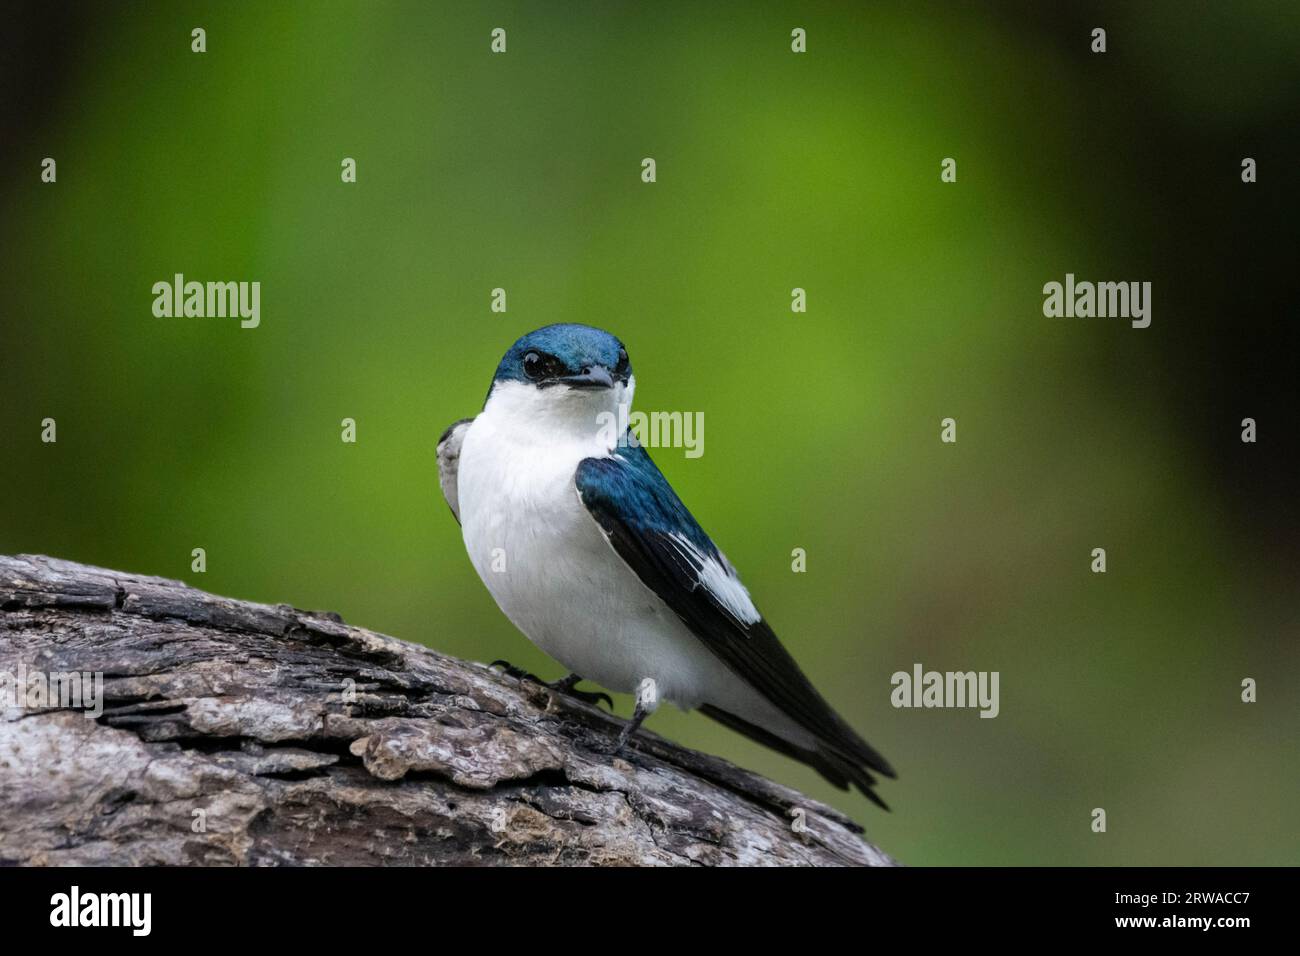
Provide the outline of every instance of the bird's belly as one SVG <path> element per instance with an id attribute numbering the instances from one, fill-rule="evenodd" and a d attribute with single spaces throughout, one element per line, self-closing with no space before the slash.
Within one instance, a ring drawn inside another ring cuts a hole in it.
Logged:
<path id="1" fill-rule="evenodd" d="M 533 457 L 527 464 L 503 461 L 506 456 L 472 444 L 470 435 L 462 451 L 459 482 L 463 536 L 471 561 L 501 610 L 532 642 L 568 669 L 617 692 L 633 692 L 644 677 L 655 679 L 661 697 L 687 707 L 696 706 L 721 664 L 618 556 L 578 497 L 573 478 L 579 459 L 557 462 Z"/>
<path id="2" fill-rule="evenodd" d="M 578 497 L 573 476 L 581 459 L 601 452 L 584 449 L 550 449 L 523 454 L 508 442 L 493 441 L 491 432 L 479 432 L 479 420 L 470 428 L 461 450 L 458 481 L 463 537 L 471 561 L 501 610 L 533 643 L 569 670 L 616 692 L 632 693 L 647 676 L 655 680 L 659 697 L 688 710 L 708 702 L 806 747 L 812 739 L 714 655 L 616 553 Z"/>
<path id="3" fill-rule="evenodd" d="M 497 524 L 489 531 L 467 527 L 466 542 L 474 565 L 502 611 L 530 640 L 569 670 L 617 692 L 632 692 L 643 677 L 652 676 L 661 683 L 661 694 L 668 698 L 667 685 L 679 686 L 685 682 L 676 676 L 684 652 L 659 608 L 663 605 L 621 562 L 590 517 L 580 516 L 589 528 L 576 521 L 540 527 L 525 514 Z"/>

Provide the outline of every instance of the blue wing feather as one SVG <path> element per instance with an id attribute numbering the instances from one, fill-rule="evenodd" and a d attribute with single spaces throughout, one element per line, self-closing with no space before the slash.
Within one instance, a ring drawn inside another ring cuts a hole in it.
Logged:
<path id="1" fill-rule="evenodd" d="M 849 779 L 874 798 L 867 788 L 874 782 L 862 765 L 893 777 L 889 764 L 839 717 L 809 681 L 760 615 L 737 615 L 733 600 L 709 587 L 702 574 L 705 562 L 715 561 L 734 579 L 734 571 L 667 482 L 643 447 L 630 443 L 607 458 L 591 458 L 581 461 L 574 479 L 581 500 L 605 533 L 619 556 L 729 668 L 820 741 L 823 749 L 800 756 L 843 787 Z M 682 548 L 682 539 L 693 547 Z"/>

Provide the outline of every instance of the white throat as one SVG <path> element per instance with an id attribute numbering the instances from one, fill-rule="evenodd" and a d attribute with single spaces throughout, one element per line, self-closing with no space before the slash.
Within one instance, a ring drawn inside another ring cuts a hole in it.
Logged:
<path id="1" fill-rule="evenodd" d="M 620 383 L 611 388 L 576 389 L 563 385 L 541 388 L 524 382 L 504 381 L 495 384 L 476 423 L 483 422 L 499 438 L 519 445 L 574 446 L 587 455 L 604 455 L 614 448 L 620 436 L 618 424 L 627 422 L 635 386 L 634 376 L 625 384 Z"/>

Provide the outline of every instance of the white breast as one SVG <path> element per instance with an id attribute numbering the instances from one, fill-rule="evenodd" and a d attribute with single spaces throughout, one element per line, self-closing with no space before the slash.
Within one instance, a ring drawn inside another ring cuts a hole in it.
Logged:
<path id="1" fill-rule="evenodd" d="M 639 673 L 647 664 L 623 646 L 630 622 L 652 627 L 660 623 L 659 601 L 618 558 L 579 499 L 573 477 L 582 459 L 607 455 L 610 449 L 597 440 L 594 427 L 588 437 L 547 430 L 547 441 L 537 440 L 535 428 L 518 428 L 505 416 L 488 409 L 473 422 L 462 446 L 458 478 L 463 536 L 471 562 L 505 614 L 528 638 L 570 670 L 616 691 L 629 692 L 646 673 Z"/>
<path id="2" fill-rule="evenodd" d="M 468 427 L 460 453 L 458 485 L 463 538 L 474 567 L 503 612 L 533 642 L 567 669 L 614 691 L 631 693 L 646 676 L 654 679 L 661 697 L 688 709 L 707 701 L 787 736 L 804 737 L 703 645 L 619 557 L 579 498 L 573 477 L 582 459 L 612 454 L 606 435 L 595 424 L 572 427 L 537 406 L 539 391 L 527 385 L 498 385 L 483 412 Z M 544 401 L 580 398 L 558 393 Z M 551 420 L 539 429 L 539 418 Z"/>

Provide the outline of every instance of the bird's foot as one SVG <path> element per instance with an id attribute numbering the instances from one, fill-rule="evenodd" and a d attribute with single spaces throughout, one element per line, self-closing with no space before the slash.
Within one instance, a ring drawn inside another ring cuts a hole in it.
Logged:
<path id="1" fill-rule="evenodd" d="M 583 701 L 593 706 L 597 706 L 602 699 L 613 713 L 613 702 L 611 697 L 608 693 L 577 690 L 574 686 L 583 679 L 578 674 L 571 674 L 566 677 L 546 685 L 551 689 Z"/>
<path id="2" fill-rule="evenodd" d="M 651 678 L 644 678 L 639 684 L 636 695 L 636 702 L 632 718 L 625 724 L 614 746 L 610 752 L 611 756 L 618 756 L 622 754 L 633 735 L 647 716 L 657 708 L 659 701 L 657 686 L 656 682 Z"/>
<path id="3" fill-rule="evenodd" d="M 546 684 L 539 677 L 502 659 L 499 659 L 492 662 L 488 667 L 493 669 L 500 668 L 502 673 L 522 681 L 527 680 L 539 684 Z"/>
<path id="4" fill-rule="evenodd" d="M 613 699 L 607 693 L 576 690 L 575 685 L 583 679 L 575 673 L 553 682 L 547 682 L 531 673 L 502 660 L 495 660 L 489 667 L 501 667 L 502 672 L 519 680 L 533 682 L 554 691 L 597 707 L 602 699 L 613 712 Z"/>

